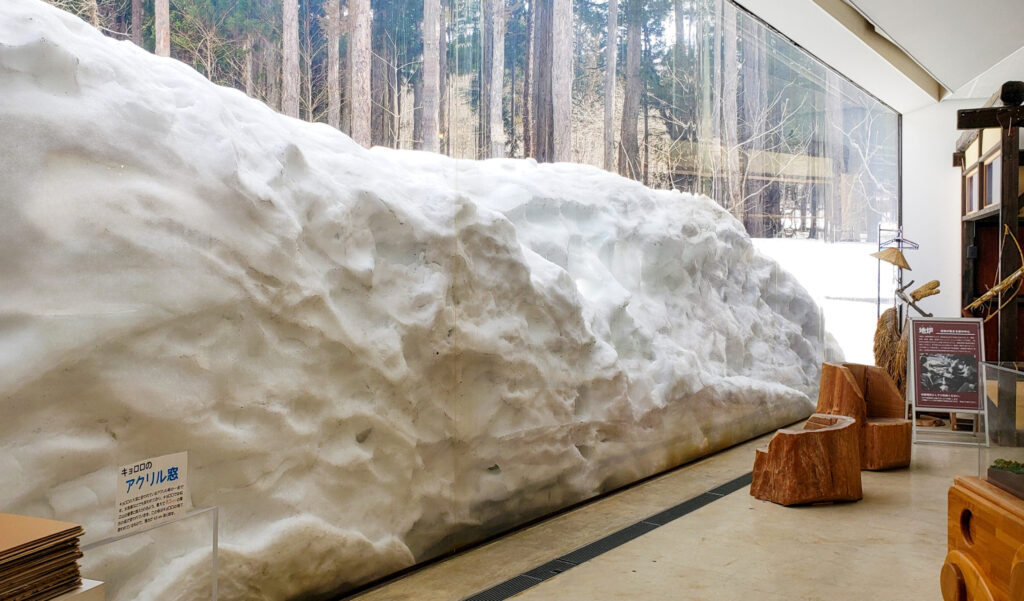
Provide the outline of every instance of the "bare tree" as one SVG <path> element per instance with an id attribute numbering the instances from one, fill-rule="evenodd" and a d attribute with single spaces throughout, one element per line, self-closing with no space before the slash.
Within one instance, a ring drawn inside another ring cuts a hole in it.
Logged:
<path id="1" fill-rule="evenodd" d="M 245 92 L 247 96 L 254 97 L 255 91 L 253 56 L 253 49 L 254 45 L 253 38 L 251 33 L 247 33 L 244 39 L 243 54 L 243 79 Z"/>
<path id="2" fill-rule="evenodd" d="M 531 101 L 533 116 L 533 155 L 538 161 L 548 162 L 553 160 L 553 133 L 551 92 L 552 88 L 552 71 L 551 67 L 552 47 L 552 0 L 534 0 L 535 10 L 533 22 L 533 87 Z"/>
<path id="3" fill-rule="evenodd" d="M 302 92 L 300 99 L 300 115 L 303 108 L 304 110 L 306 121 L 315 121 L 314 112 L 313 97 L 314 77 L 312 69 L 314 50 L 311 32 L 311 13 L 307 4 L 307 10 L 300 11 L 302 16 L 300 52 L 300 63 L 302 71 L 300 79 L 300 88 Z"/>
<path id="4" fill-rule="evenodd" d="M 553 147 L 553 161 L 571 161 L 572 139 L 571 122 L 573 63 L 573 21 L 572 0 L 553 0 L 552 55 L 552 79 L 551 84 Z"/>
<path id="5" fill-rule="evenodd" d="M 328 75 L 327 79 L 328 95 L 328 124 L 336 128 L 340 127 L 341 110 L 340 75 L 340 0 L 328 0 L 324 5 L 327 28 L 328 60 Z"/>
<path id="6" fill-rule="evenodd" d="M 842 193 L 844 158 L 842 134 L 844 130 L 843 124 L 842 103 L 840 92 L 839 77 L 829 70 L 826 75 L 825 96 L 826 150 L 827 156 L 831 159 L 832 171 L 831 183 L 828 194 L 825 199 L 825 221 L 826 235 L 833 241 L 840 241 L 844 238 L 842 204 Z"/>
<path id="7" fill-rule="evenodd" d="M 641 77 L 640 69 L 641 63 L 641 19 L 640 0 L 629 0 L 627 6 L 626 81 L 621 125 L 618 170 L 620 174 L 638 180 L 642 176 L 639 161 L 639 145 L 637 137 L 637 123 L 640 111 Z"/>
<path id="8" fill-rule="evenodd" d="M 399 111 L 397 81 L 397 58 L 398 54 L 397 41 L 389 29 L 381 27 L 374 33 L 373 52 L 371 58 L 371 80 L 370 84 L 372 113 L 371 118 L 371 144 L 394 147 L 399 134 L 399 122 L 397 118 Z M 387 14 L 381 14 L 381 22 L 387 22 Z"/>
<path id="9" fill-rule="evenodd" d="M 523 149 L 523 157 L 534 156 L 534 149 L 532 141 L 533 123 L 531 106 L 534 96 L 534 78 L 533 74 L 534 60 L 534 17 L 536 0 L 529 0 L 526 7 L 527 23 L 526 41 L 527 45 L 525 60 L 523 92 L 523 119 L 522 123 Z"/>
<path id="10" fill-rule="evenodd" d="M 758 28 L 743 38 L 743 62 L 740 68 L 740 77 L 742 88 L 740 95 L 740 115 L 742 119 L 740 130 L 740 137 L 749 140 L 745 153 L 748 157 L 763 151 L 773 141 L 767 136 L 760 135 L 767 124 L 761 117 L 766 100 L 767 63 L 764 59 L 765 54 L 763 46 L 766 42 L 763 28 Z M 760 192 L 753 194 L 748 193 L 747 181 L 743 181 L 740 187 L 744 192 L 743 220 L 747 231 L 752 237 L 765 237 L 767 233 L 766 194 Z M 744 169 L 743 180 L 749 179 L 749 169 Z"/>
<path id="11" fill-rule="evenodd" d="M 491 35 L 490 50 L 491 54 L 489 63 L 490 73 L 487 86 L 488 94 L 488 111 L 489 125 L 488 130 L 490 141 L 489 156 L 497 158 L 503 157 L 506 141 L 503 118 L 504 62 L 504 56 L 505 38 L 507 26 L 507 9 L 504 0 L 487 0 L 491 5 L 490 13 L 491 21 L 490 31 Z"/>
<path id="12" fill-rule="evenodd" d="M 154 28 L 155 46 L 154 53 L 159 56 L 170 56 L 170 39 L 169 16 L 169 0 L 155 0 L 154 5 Z"/>
<path id="13" fill-rule="evenodd" d="M 267 93 L 266 101 L 269 106 L 277 111 L 280 107 L 280 59 L 276 44 L 268 43 L 264 45 L 264 62 Z"/>
<path id="14" fill-rule="evenodd" d="M 737 23 L 737 7 L 730 2 L 724 2 L 723 17 L 722 53 L 723 81 L 721 101 L 722 137 L 725 150 L 723 171 L 726 202 L 732 209 L 735 216 L 742 219 L 740 176 L 738 126 L 739 117 L 738 110 L 738 87 L 739 73 Z"/>
<path id="15" fill-rule="evenodd" d="M 422 149 L 436 153 L 440 151 L 439 123 L 441 83 L 440 64 L 440 21 L 441 5 L 440 0 L 424 0 L 423 16 L 423 66 L 421 86 L 422 86 Z"/>
<path id="16" fill-rule="evenodd" d="M 480 56 L 477 81 L 478 85 L 477 124 L 476 132 L 477 136 L 477 158 L 484 158 L 490 155 L 491 145 L 490 129 L 491 125 L 490 116 L 490 81 L 492 74 L 491 68 L 493 57 L 492 51 L 493 41 L 491 34 L 492 28 L 492 14 L 496 0 L 479 0 L 479 22 Z"/>
<path id="17" fill-rule="evenodd" d="M 176 49 L 181 60 L 188 62 L 212 81 L 229 85 L 244 81 L 244 55 L 241 66 L 235 59 L 238 55 L 235 40 L 224 31 L 224 24 L 231 14 L 227 11 L 215 12 L 204 11 L 194 3 L 180 0 L 171 0 L 177 19 L 176 26 L 170 37 L 170 42 Z"/>
<path id="18" fill-rule="evenodd" d="M 86 12 L 90 23 L 93 27 L 100 28 L 100 14 L 98 0 L 86 0 Z"/>
<path id="19" fill-rule="evenodd" d="M 282 95 L 281 112 L 289 116 L 298 117 L 300 88 L 299 65 L 298 8 L 298 0 L 282 0 Z"/>
<path id="20" fill-rule="evenodd" d="M 609 171 L 613 171 L 615 167 L 615 135 L 613 122 L 615 106 L 615 91 L 617 56 L 618 30 L 618 0 L 608 0 L 608 14 L 605 59 L 604 102 L 604 168 Z"/>
<path id="21" fill-rule="evenodd" d="M 351 25 L 348 39 L 349 51 L 349 97 L 351 116 L 351 136 L 359 144 L 369 147 L 371 143 L 371 31 L 370 27 L 371 21 L 370 4 L 369 0 L 349 0 Z"/>
<path id="22" fill-rule="evenodd" d="M 423 150 L 423 104 L 424 82 L 423 69 L 419 77 L 415 79 L 412 86 L 413 90 L 413 149 L 418 150 Z"/>
<path id="23" fill-rule="evenodd" d="M 448 112 L 449 108 L 448 97 L 448 60 L 447 56 L 448 40 L 448 16 L 449 4 L 448 0 L 441 0 L 439 16 L 439 47 L 438 51 L 439 67 L 438 127 L 439 133 L 439 151 L 447 154 L 449 151 L 448 146 L 449 136 L 448 127 L 449 119 Z"/>
<path id="24" fill-rule="evenodd" d="M 142 0 L 131 0 L 131 31 L 131 41 L 142 48 L 142 29 L 143 13 Z"/>

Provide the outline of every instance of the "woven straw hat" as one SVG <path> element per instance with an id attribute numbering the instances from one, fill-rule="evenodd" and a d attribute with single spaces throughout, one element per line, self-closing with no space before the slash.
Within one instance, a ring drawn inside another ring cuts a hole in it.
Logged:
<path id="1" fill-rule="evenodd" d="M 911 269 L 902 252 L 896 248 L 888 248 L 872 254 L 872 256 L 906 270 L 910 271 Z"/>

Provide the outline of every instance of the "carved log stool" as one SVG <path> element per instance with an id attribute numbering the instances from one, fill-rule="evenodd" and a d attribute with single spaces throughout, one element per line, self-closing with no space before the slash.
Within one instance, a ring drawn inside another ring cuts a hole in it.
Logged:
<path id="1" fill-rule="evenodd" d="M 780 429 L 765 447 L 756 451 L 751 493 L 754 497 L 787 506 L 791 505 L 840 501 L 854 501 L 862 498 L 859 449 L 859 431 L 855 420 L 849 416 L 813 414 L 802 430 Z"/>
<path id="2" fill-rule="evenodd" d="M 948 553 L 940 575 L 941 590 L 945 601 L 1019 601 L 1024 599 L 1024 501 L 978 478 L 972 477 L 957 477 L 949 491 L 948 500 Z"/>
<path id="3" fill-rule="evenodd" d="M 850 416 L 856 420 L 860 431 L 861 468 L 871 470 L 882 470 L 909 466 L 911 459 L 912 423 L 906 416 L 906 402 L 887 373 L 879 367 L 849 363 L 823 363 L 817 408 L 818 413 Z"/>

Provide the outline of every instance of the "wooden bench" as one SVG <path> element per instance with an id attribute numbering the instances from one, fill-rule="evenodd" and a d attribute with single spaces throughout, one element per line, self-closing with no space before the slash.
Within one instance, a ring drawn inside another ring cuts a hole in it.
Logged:
<path id="1" fill-rule="evenodd" d="M 880 367 L 850 363 L 823 363 L 816 413 L 851 416 L 856 420 L 860 433 L 860 458 L 862 470 L 884 470 L 909 466 L 911 459 L 912 423 L 906 416 L 906 402 L 888 374 Z"/>
<path id="2" fill-rule="evenodd" d="M 813 414 L 802 429 L 782 429 L 777 431 L 767 446 L 756 450 L 751 493 L 754 497 L 787 506 L 792 505 L 841 501 L 855 501 L 862 498 L 859 449 L 859 428 L 854 418 L 841 415 Z"/>

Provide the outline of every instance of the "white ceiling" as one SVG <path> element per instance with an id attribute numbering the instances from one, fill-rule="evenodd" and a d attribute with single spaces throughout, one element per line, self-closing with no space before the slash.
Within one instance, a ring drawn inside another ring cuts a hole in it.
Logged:
<path id="1" fill-rule="evenodd" d="M 982 0 L 978 2 L 954 0 L 845 0 L 873 24 L 878 32 L 887 37 L 901 48 L 956 97 L 969 98 L 989 97 L 1005 80 L 1024 79 L 1024 3 L 1020 0 Z"/>

